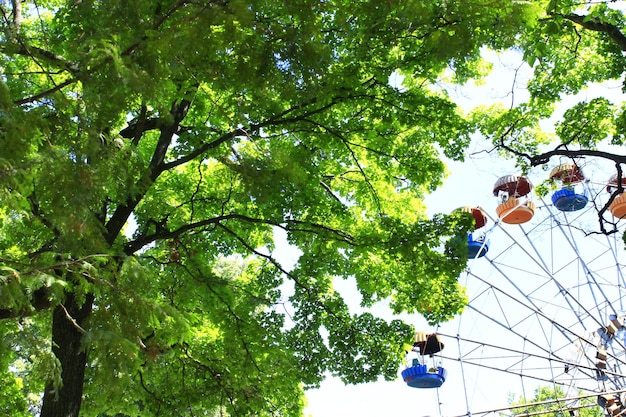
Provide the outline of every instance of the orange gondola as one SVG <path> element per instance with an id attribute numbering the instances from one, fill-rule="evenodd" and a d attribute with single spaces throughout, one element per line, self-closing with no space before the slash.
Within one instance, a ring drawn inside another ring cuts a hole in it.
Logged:
<path id="1" fill-rule="evenodd" d="M 508 175 L 498 179 L 494 186 L 493 191 L 494 196 L 499 197 L 501 202 L 496 209 L 497 216 L 505 223 L 512 224 L 521 224 L 529 221 L 534 215 L 535 209 L 535 205 L 528 197 L 533 187 L 531 182 L 525 177 L 517 175 Z"/>
<path id="2" fill-rule="evenodd" d="M 503 222 L 510 224 L 522 224 L 531 220 L 534 215 L 536 206 L 532 201 L 522 201 L 517 198 L 509 198 L 508 200 L 502 203 L 496 208 L 496 212 L 499 218 L 501 218 Z"/>
<path id="3" fill-rule="evenodd" d="M 626 191 L 616 196 L 609 206 L 609 210 L 613 215 L 615 217 L 619 219 L 626 217 Z M 626 190 L 626 178 L 622 176 L 621 180 L 622 181 L 618 180 L 618 174 L 615 174 L 609 179 L 607 187 L 607 192 L 614 193 L 619 189 L 618 185 L 621 181 L 622 188 Z"/>

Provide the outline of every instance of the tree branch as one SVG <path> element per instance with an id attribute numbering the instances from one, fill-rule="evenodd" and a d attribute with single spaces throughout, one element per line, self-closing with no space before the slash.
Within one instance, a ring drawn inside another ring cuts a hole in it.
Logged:
<path id="1" fill-rule="evenodd" d="M 280 263 L 270 254 L 265 254 L 259 251 L 254 248 L 240 236 L 232 230 L 221 224 L 219 224 L 220 227 L 236 239 L 251 253 L 265 259 L 275 266 L 279 271 L 294 282 L 297 286 L 305 291 L 310 301 L 339 321 L 345 323 L 344 319 L 338 315 L 335 311 L 331 309 L 322 301 L 316 298 L 316 292 L 306 285 L 297 277 L 282 267 Z"/>
<path id="2" fill-rule="evenodd" d="M 306 120 L 312 116 L 322 112 L 345 100 L 364 97 L 361 95 L 346 95 L 344 96 L 337 96 L 328 103 L 300 113 L 291 117 L 285 117 L 298 111 L 319 103 L 316 98 L 294 106 L 287 109 L 282 112 L 259 123 L 251 124 L 246 128 L 238 128 L 223 134 L 218 138 L 201 146 L 188 154 L 178 159 L 165 164 L 164 168 L 167 170 L 190 161 L 208 151 L 216 148 L 231 139 L 238 136 L 251 136 L 263 128 L 271 126 L 274 127 Z"/>
<path id="3" fill-rule="evenodd" d="M 610 160 L 616 163 L 626 163 L 626 156 L 619 155 L 607 152 L 596 150 L 570 150 L 562 148 L 558 148 L 535 156 L 530 156 L 526 154 L 513 150 L 505 145 L 501 145 L 504 149 L 517 155 L 528 159 L 531 166 L 537 166 L 545 164 L 554 156 L 563 156 L 573 158 L 578 158 L 588 156 L 597 157 Z"/>
<path id="4" fill-rule="evenodd" d="M 70 314 L 65 306 L 61 303 L 60 306 L 64 312 L 66 317 L 72 324 L 77 331 L 82 334 L 86 334 L 87 333 L 85 329 L 79 325 L 77 321 Z"/>
<path id="5" fill-rule="evenodd" d="M 37 101 L 64 88 L 65 87 L 74 83 L 79 80 L 76 78 L 70 78 L 50 89 L 41 92 L 33 96 L 28 97 L 18 100 L 14 101 L 14 105 L 18 106 Z"/>
<path id="6" fill-rule="evenodd" d="M 147 191 L 162 172 L 166 170 L 166 166 L 164 160 L 166 153 L 179 127 L 180 122 L 184 119 L 191 105 L 191 101 L 184 99 L 179 103 L 172 103 L 171 114 L 173 117 L 173 122 L 168 125 L 161 127 L 161 133 L 159 139 L 152 156 L 147 172 L 147 182 L 142 192 L 129 196 L 126 202 L 117 208 L 105 226 L 106 229 L 105 238 L 108 244 L 112 245 L 131 214 L 142 199 Z"/>
<path id="7" fill-rule="evenodd" d="M 370 191 L 370 193 L 377 207 L 378 215 L 383 215 L 379 197 L 359 161 L 355 153 L 351 147 L 351 143 L 341 134 L 333 129 L 312 120 L 307 119 L 307 123 L 308 122 L 320 127 L 334 136 L 339 139 L 346 148 L 350 154 L 367 187 Z"/>
<path id="8" fill-rule="evenodd" d="M 583 16 L 576 14 L 558 14 L 563 18 L 579 25 L 588 30 L 605 33 L 619 46 L 622 51 L 626 51 L 626 37 L 617 26 L 607 23 L 598 21 L 597 19 L 591 18 L 591 19 L 587 16 Z"/>
<path id="9" fill-rule="evenodd" d="M 75 75 L 79 73 L 79 69 L 77 65 L 49 51 L 35 47 L 28 47 L 19 41 L 20 45 L 18 53 L 29 56 L 33 58 L 41 58 L 62 68 L 66 69 Z M 14 101 L 14 104 L 18 106 L 34 102 L 56 92 L 69 85 L 79 81 L 78 77 L 74 77 L 66 80 L 52 88 L 41 92 L 33 96 Z M 155 30 L 161 26 L 178 10 L 185 6 L 189 0 L 181 0 L 170 8 L 171 9 L 155 22 L 152 29 Z M 134 51 L 144 42 L 149 38 L 146 34 L 137 42 L 127 47 L 121 54 L 123 56 L 128 56 Z M 94 71 L 112 60 L 112 56 L 106 56 L 99 64 L 92 66 L 92 71 Z M 22 3 L 18 0 L 11 0 L 15 3 Z M 6 14 L 4 17 L 7 20 Z"/>
<path id="10" fill-rule="evenodd" d="M 45 49 L 34 46 L 28 46 L 22 42 L 19 42 L 19 49 L 15 50 L 10 49 L 6 44 L 1 46 L 0 49 L 3 53 L 12 53 L 20 55 L 27 56 L 36 60 L 42 60 L 56 67 L 69 72 L 75 75 L 79 72 L 78 64 L 70 61 L 63 57 Z"/>
<path id="11" fill-rule="evenodd" d="M 126 128 L 122 129 L 119 133 L 120 136 L 127 139 L 132 139 L 137 142 L 140 136 L 147 131 L 153 130 L 159 128 L 162 124 L 161 118 L 152 118 L 146 119 L 141 116 L 138 119 L 131 121 Z M 142 108 L 142 114 L 145 116 Z"/>
<path id="12" fill-rule="evenodd" d="M 616 162 L 615 167 L 616 165 L 617 177 L 617 185 L 616 190 L 614 190 L 608 200 L 604 205 L 598 212 L 598 218 L 601 232 L 604 234 L 611 234 L 617 232 L 617 227 L 613 222 L 613 230 L 607 231 L 604 223 L 611 223 L 604 219 L 604 214 L 609 208 L 612 203 L 617 197 L 623 193 L 622 174 L 622 168 L 620 163 Z"/>
<path id="13" fill-rule="evenodd" d="M 13 15 L 12 24 L 13 36 L 17 36 L 19 33 L 22 21 L 22 0 L 11 0 L 12 6 L 13 8 L 12 17 Z"/>
<path id="14" fill-rule="evenodd" d="M 296 220 L 287 220 L 283 222 L 278 222 L 270 220 L 256 218 L 234 213 L 186 224 L 174 230 L 170 231 L 164 228 L 160 231 L 153 234 L 141 236 L 125 245 L 124 252 L 128 257 L 146 245 L 158 240 L 173 239 L 180 236 L 189 231 L 198 230 L 210 225 L 221 225 L 222 222 L 230 220 L 240 220 L 250 223 L 265 224 L 283 229 L 287 231 L 292 231 L 318 233 L 321 231 L 328 232 L 336 236 L 340 240 L 349 244 L 354 245 L 354 238 L 347 233 L 340 230 L 330 228 L 324 225 L 313 223 L 309 223 Z M 294 227 L 290 227 L 291 223 L 297 226 L 306 226 L 306 228 Z"/>

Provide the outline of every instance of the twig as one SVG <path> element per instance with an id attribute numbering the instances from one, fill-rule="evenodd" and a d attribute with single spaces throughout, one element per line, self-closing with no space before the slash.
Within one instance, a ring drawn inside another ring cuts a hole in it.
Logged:
<path id="1" fill-rule="evenodd" d="M 69 313 L 65 306 L 63 304 L 59 304 L 62 309 L 64 310 L 66 317 L 82 335 L 87 333 L 85 329 L 83 329 Z"/>

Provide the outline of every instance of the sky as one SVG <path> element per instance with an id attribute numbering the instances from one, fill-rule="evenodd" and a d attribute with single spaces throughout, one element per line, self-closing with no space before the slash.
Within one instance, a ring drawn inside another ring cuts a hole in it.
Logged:
<path id="1" fill-rule="evenodd" d="M 470 308 L 454 321 L 435 328 L 428 326 L 420 316 L 400 316 L 417 329 L 445 334 L 441 363 L 449 371 L 446 381 L 440 389 L 417 389 L 408 387 L 400 378 L 400 368 L 396 380 L 349 386 L 334 378 L 328 378 L 319 389 L 307 391 L 308 405 L 304 414 L 313 417 L 336 417 L 350 415 L 369 417 L 385 415 L 422 416 L 459 416 L 507 407 L 510 393 L 531 397 L 534 389 L 543 382 L 541 378 L 555 378 L 564 383 L 569 395 L 576 395 L 579 389 L 611 389 L 603 382 L 597 381 L 588 357 L 595 357 L 595 346 L 599 340 L 596 330 L 623 296 L 615 283 L 622 279 L 617 265 L 624 264 L 621 242 L 594 235 L 584 240 L 570 224 L 580 228 L 593 228 L 597 221 L 591 208 L 585 213 L 562 213 L 554 210 L 549 201 L 537 201 L 536 217 L 526 225 L 519 226 L 496 224 L 495 211 L 498 202 L 491 192 L 498 177 L 517 173 L 512 163 L 485 152 L 485 145 L 478 140 L 470 148 L 465 163 L 448 162 L 450 174 L 443 186 L 426 200 L 429 213 L 448 212 L 463 206 L 481 206 L 491 218 L 484 230 L 491 244 L 487 257 L 470 261 L 467 273 L 458 278 L 468 289 Z M 528 73 L 518 71 L 522 61 L 519 55 L 486 52 L 486 57 L 494 63 L 494 72 L 482 86 L 468 85 L 449 92 L 464 108 L 501 101 L 507 105 L 525 100 L 524 81 Z M 591 165 L 585 168 L 590 192 L 601 192 L 611 166 Z M 572 100 L 589 99 L 601 94 L 622 100 L 618 82 L 587 90 Z M 335 286 L 358 311 L 358 294 L 350 281 L 337 281 Z M 623 357 L 623 342 L 610 345 L 615 366 Z M 385 318 L 394 318 L 384 305 L 379 305 L 371 312 Z M 531 181 L 536 184 L 544 180 L 548 172 L 537 170 L 531 173 Z M 487 347 L 488 344 L 507 347 L 508 351 Z M 508 373 L 489 368 L 508 368 Z M 572 364 L 569 372 L 564 372 L 566 364 Z M 482 366 L 467 365 L 474 360 Z M 534 359 L 546 356 L 553 360 Z"/>

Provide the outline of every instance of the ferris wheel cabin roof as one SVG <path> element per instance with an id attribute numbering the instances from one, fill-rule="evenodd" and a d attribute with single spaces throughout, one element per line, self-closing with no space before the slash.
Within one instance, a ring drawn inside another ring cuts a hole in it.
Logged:
<path id="1" fill-rule="evenodd" d="M 520 197 L 525 196 L 530 193 L 533 188 L 533 186 L 529 179 L 523 176 L 517 175 L 508 175 L 499 178 L 496 182 L 494 186 L 493 191 L 494 196 L 498 196 L 500 192 L 507 192 L 510 197 Z"/>
<path id="2" fill-rule="evenodd" d="M 574 163 L 565 163 L 559 165 L 552 169 L 549 178 L 553 180 L 558 180 L 565 184 L 573 184 L 581 182 L 586 180 L 583 174 L 578 165 Z"/>

